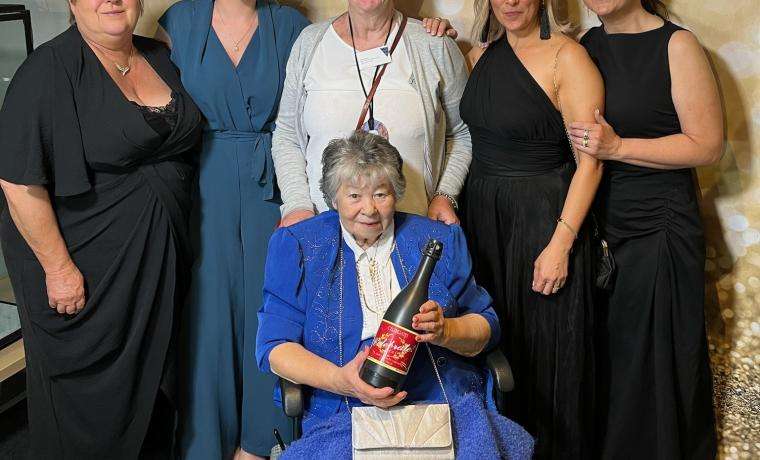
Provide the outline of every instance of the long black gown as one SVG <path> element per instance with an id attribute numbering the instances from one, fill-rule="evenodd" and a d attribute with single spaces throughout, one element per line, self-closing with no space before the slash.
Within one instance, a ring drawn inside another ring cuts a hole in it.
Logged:
<path id="1" fill-rule="evenodd" d="M 75 316 L 60 315 L 48 306 L 44 271 L 6 211 L 3 215 L 0 230 L 4 254 L 20 311 L 26 356 L 31 459 L 133 459 L 141 455 L 153 413 L 162 401 L 173 402 L 173 331 L 187 282 L 191 256 L 187 239 L 187 225 L 194 169 L 189 156 L 199 140 L 202 116 L 183 89 L 166 47 L 153 40 L 136 36 L 133 43 L 173 92 L 172 116 L 156 120 L 126 99 L 74 26 L 40 47 L 24 62 L 11 83 L 0 116 L 0 178 L 12 183 L 45 186 L 49 192 L 60 230 L 73 260 L 84 276 L 87 301 L 83 311 Z M 172 428 L 163 426 L 159 427 L 169 436 Z"/>
<path id="2" fill-rule="evenodd" d="M 584 228 L 571 253 L 567 284 L 556 295 L 544 296 L 531 290 L 534 262 L 550 241 L 562 210 L 575 165 L 560 113 L 514 53 L 503 37 L 488 48 L 475 66 L 465 89 L 460 108 L 462 117 L 469 126 L 473 145 L 473 159 L 463 199 L 463 224 L 468 234 L 476 279 L 493 297 L 502 327 L 502 347 L 513 368 L 516 386 L 508 397 L 506 415 L 522 425 L 537 438 L 536 454 L 537 458 L 589 458 L 591 447 L 594 370 L 592 329 L 593 313 L 589 239 Z"/>
<path id="3" fill-rule="evenodd" d="M 605 164 L 605 174 L 597 196 L 597 212 L 617 262 L 618 268 L 613 290 L 601 300 L 599 315 L 599 440 L 602 458 L 703 459 L 715 457 L 716 447 L 711 394 L 712 388 L 704 321 L 704 242 L 692 169 L 660 170 L 611 161 Z M 600 69 L 606 88 L 606 118 L 622 138 L 654 138 L 681 133 L 681 128 L 671 95 L 668 46 L 671 35 L 681 28 L 667 21 L 661 28 L 638 34 L 607 34 L 602 27 L 592 28 L 581 41 Z"/>

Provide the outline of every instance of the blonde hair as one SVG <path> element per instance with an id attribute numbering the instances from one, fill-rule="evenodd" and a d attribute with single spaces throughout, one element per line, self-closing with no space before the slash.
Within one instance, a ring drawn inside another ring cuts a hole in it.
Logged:
<path id="1" fill-rule="evenodd" d="M 483 43 L 489 43 L 495 41 L 504 35 L 505 31 L 504 27 L 495 17 L 491 7 L 490 0 L 474 0 L 474 14 L 475 18 L 473 28 L 473 36 L 479 41 Z M 560 5 L 566 3 L 566 0 L 539 0 L 547 9 L 550 27 L 553 32 L 558 32 L 567 35 L 572 36 L 578 27 L 567 17 L 560 17 L 558 12 L 563 10 Z M 488 25 L 488 31 L 484 30 Z M 535 19 L 539 21 L 540 16 Z"/>

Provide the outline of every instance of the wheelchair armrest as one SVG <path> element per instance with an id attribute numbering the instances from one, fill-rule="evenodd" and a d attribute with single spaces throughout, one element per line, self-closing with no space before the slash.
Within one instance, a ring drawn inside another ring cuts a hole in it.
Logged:
<path id="1" fill-rule="evenodd" d="M 302 416 L 304 411 L 304 397 L 302 385 L 290 381 L 280 377 L 279 382 L 281 391 L 282 405 L 285 415 L 292 418 L 298 418 Z"/>
<path id="2" fill-rule="evenodd" d="M 511 367 L 505 355 L 499 349 L 495 349 L 486 355 L 486 365 L 493 378 L 495 389 L 502 393 L 506 393 L 512 391 L 514 388 L 514 379 Z"/>

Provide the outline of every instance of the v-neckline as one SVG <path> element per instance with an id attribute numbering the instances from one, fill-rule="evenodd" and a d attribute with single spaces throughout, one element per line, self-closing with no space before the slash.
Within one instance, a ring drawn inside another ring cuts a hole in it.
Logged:
<path id="1" fill-rule="evenodd" d="M 78 32 L 80 36 L 82 46 L 86 48 L 97 63 L 101 70 L 105 75 L 110 84 L 116 91 L 127 105 L 132 106 L 132 102 L 136 104 L 138 102 L 130 100 L 106 68 L 105 64 L 100 60 L 95 52 L 81 35 L 81 32 Z M 149 56 L 152 53 L 147 53 L 138 46 L 133 39 L 132 42 L 132 46 L 139 51 L 145 61 L 161 82 L 165 84 L 170 91 L 170 101 L 166 104 L 170 103 L 176 90 L 159 72 Z"/>
<path id="2" fill-rule="evenodd" d="M 534 87 L 542 95 L 544 100 L 556 113 L 561 114 L 561 112 L 555 105 L 552 101 L 550 97 L 536 79 L 527 68 L 507 40 L 506 36 L 503 37 L 504 42 L 504 46 L 506 47 L 517 62 L 519 66 L 526 75 L 531 83 Z"/>
<path id="3" fill-rule="evenodd" d="M 158 62 L 153 62 L 154 54 L 141 48 L 136 42 L 133 35 L 132 42 L 132 46 L 139 51 L 147 64 L 155 74 L 170 90 L 170 104 L 176 97 L 177 111 L 177 120 L 169 135 L 162 139 L 158 149 L 163 148 L 176 133 L 182 118 L 182 110 L 180 96 L 180 92 L 158 69 Z M 136 102 L 130 100 L 107 70 L 105 64 L 100 60 L 95 52 L 89 45 L 81 34 L 77 29 L 80 41 L 82 47 L 86 49 L 85 53 L 89 53 L 91 58 L 94 59 L 100 70 L 111 87 L 121 99 L 123 103 L 127 106 L 129 111 L 139 117 L 143 124 L 153 131 L 155 131 L 145 118 L 142 113 Z"/>
<path id="4" fill-rule="evenodd" d="M 211 14 L 209 21 L 210 34 L 213 35 L 233 70 L 237 72 L 243 62 L 246 58 L 252 45 L 257 38 L 262 25 L 259 13 L 259 2 L 257 2 L 255 12 L 257 16 L 257 21 L 258 23 L 243 51 L 237 65 L 227 52 L 216 30 L 213 25 L 213 16 L 214 10 L 213 3 L 212 1 Z"/>

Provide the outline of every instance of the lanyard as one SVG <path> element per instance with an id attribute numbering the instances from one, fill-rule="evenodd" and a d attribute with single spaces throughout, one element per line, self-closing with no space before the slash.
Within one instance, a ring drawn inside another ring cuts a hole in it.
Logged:
<path id="1" fill-rule="evenodd" d="M 368 97 L 368 93 L 364 84 L 358 61 L 358 56 L 354 39 L 354 35 L 350 13 L 348 17 L 349 28 L 356 68 L 362 89 L 365 96 L 365 101 Z M 373 112 L 374 105 L 371 100 L 369 107 L 369 116 L 368 125 L 371 131 L 375 129 L 374 110 Z M 391 18 L 389 28 L 384 43 L 386 46 L 392 30 L 393 24 L 393 18 Z M 373 85 L 377 78 L 379 70 L 381 66 L 376 66 L 373 78 L 372 77 Z"/>
<path id="2" fill-rule="evenodd" d="M 348 18 L 349 24 L 349 29 L 352 41 L 356 67 L 364 94 L 366 99 L 356 127 L 357 130 L 361 129 L 365 117 L 368 111 L 370 112 L 369 123 L 370 129 L 374 129 L 373 102 L 373 98 L 387 67 L 387 63 L 376 67 L 372 86 L 369 93 L 366 91 L 358 62 L 358 58 L 354 41 L 353 29 L 350 14 Z M 407 22 L 407 17 L 404 15 L 400 24 L 393 42 L 389 51 L 391 57 L 399 42 Z M 386 39 L 386 44 L 392 28 L 392 21 Z"/>

